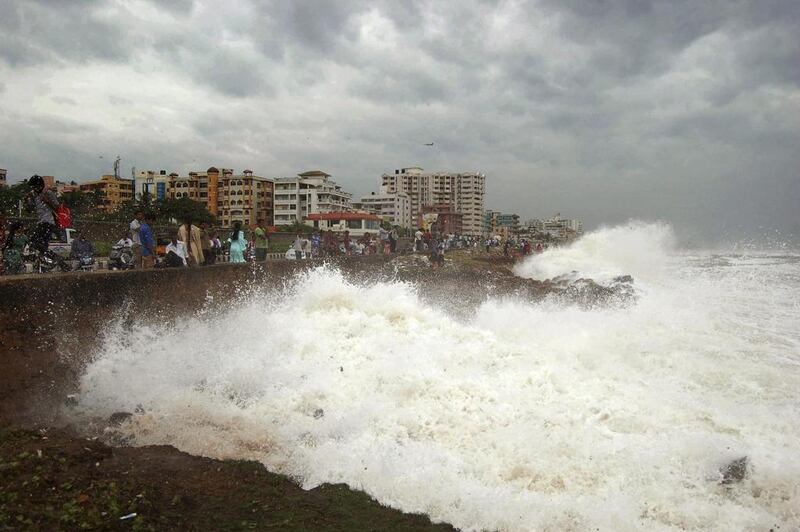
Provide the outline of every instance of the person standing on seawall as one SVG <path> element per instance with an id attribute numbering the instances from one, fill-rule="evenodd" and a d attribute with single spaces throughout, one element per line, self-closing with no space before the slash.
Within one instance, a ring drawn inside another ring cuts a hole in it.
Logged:
<path id="1" fill-rule="evenodd" d="M 190 217 L 184 221 L 184 224 L 180 226 L 178 234 L 179 239 L 183 242 L 188 254 L 189 259 L 188 262 L 190 266 L 202 265 L 204 261 L 202 250 L 201 233 L 200 228 L 194 225 Z"/>
<path id="2" fill-rule="evenodd" d="M 38 222 L 31 237 L 31 245 L 41 258 L 47 252 L 51 234 L 55 227 L 55 212 L 58 208 L 59 204 L 56 194 L 51 190 L 47 189 L 43 178 L 38 175 L 33 175 L 28 182 L 31 190 L 27 198 L 28 207 L 36 212 Z"/>
<path id="3" fill-rule="evenodd" d="M 213 257 L 211 237 L 208 229 L 208 225 L 205 221 L 200 224 L 200 233 L 201 247 L 203 256 L 204 264 L 209 265 L 213 263 Z"/>
<path id="4" fill-rule="evenodd" d="M 141 249 L 141 268 L 145 269 L 154 268 L 156 256 L 156 242 L 151 227 L 153 220 L 153 215 L 147 215 L 139 224 L 138 232 Z"/>
<path id="5" fill-rule="evenodd" d="M 241 229 L 242 225 L 240 221 L 235 221 L 233 229 L 230 237 L 228 240 L 230 243 L 230 262 L 235 263 L 244 263 L 245 261 L 243 253 L 247 247 L 247 242 L 244 233 Z"/>
<path id="6" fill-rule="evenodd" d="M 298 260 L 302 259 L 303 249 L 303 240 L 302 235 L 298 233 L 292 245 L 295 254 L 295 258 Z"/>
<path id="7" fill-rule="evenodd" d="M 143 268 L 142 259 L 142 247 L 139 232 L 141 224 L 144 220 L 144 212 L 141 210 L 137 210 L 134 214 L 134 218 L 129 225 L 129 234 L 132 241 L 133 264 L 135 268 Z"/>
<path id="8" fill-rule="evenodd" d="M 259 225 L 256 225 L 254 231 L 255 248 L 256 262 L 265 262 L 268 250 L 268 242 L 267 233 L 264 228 Z"/>
<path id="9" fill-rule="evenodd" d="M 398 232 L 397 232 L 396 228 L 392 228 L 392 229 L 389 234 L 390 250 L 392 254 L 396 253 L 397 249 Z"/>

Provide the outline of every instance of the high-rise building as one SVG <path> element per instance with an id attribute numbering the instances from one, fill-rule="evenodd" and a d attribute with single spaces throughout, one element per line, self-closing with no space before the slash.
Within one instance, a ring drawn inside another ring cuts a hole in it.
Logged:
<path id="1" fill-rule="evenodd" d="M 112 175 L 103 175 L 100 179 L 80 184 L 80 191 L 87 193 L 99 193 L 100 197 L 100 201 L 96 206 L 97 209 L 106 212 L 112 212 L 118 209 L 125 202 L 134 199 L 134 189 L 133 180 L 119 178 Z"/>
<path id="2" fill-rule="evenodd" d="M 0 187 L 3 187 L 7 185 L 7 170 L 5 169 L 0 169 Z"/>
<path id="3" fill-rule="evenodd" d="M 319 170 L 314 170 L 299 174 L 294 177 L 275 178 L 274 205 L 274 225 L 290 225 L 297 222 L 301 222 L 310 214 L 338 212 L 346 212 L 351 210 L 351 194 L 343 191 L 341 187 L 330 179 L 330 175 Z"/>
<path id="4" fill-rule="evenodd" d="M 394 174 L 382 174 L 382 184 L 387 193 L 405 192 L 410 197 L 412 215 L 415 219 L 421 213 L 423 207 L 428 206 L 448 204 L 451 212 L 462 214 L 463 235 L 481 235 L 483 228 L 483 213 L 485 189 L 485 175 L 474 172 L 457 173 L 425 172 L 417 166 L 395 170 Z"/>
<path id="5" fill-rule="evenodd" d="M 388 193 L 384 187 L 381 187 L 381 191 L 377 193 L 373 193 L 361 197 L 360 201 L 352 203 L 354 209 L 366 212 L 380 216 L 383 220 L 395 225 L 405 228 L 412 228 L 416 221 L 412 215 L 411 202 L 409 195 L 404 192 Z"/>

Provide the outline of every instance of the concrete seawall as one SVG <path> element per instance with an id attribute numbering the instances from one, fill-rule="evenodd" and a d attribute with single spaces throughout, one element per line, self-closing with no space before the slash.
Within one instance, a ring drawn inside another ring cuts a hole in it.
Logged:
<path id="1" fill-rule="evenodd" d="M 119 319 L 136 319 L 168 322 L 209 305 L 221 307 L 243 288 L 256 288 L 280 285 L 297 273 L 320 263 L 303 261 L 273 261 L 265 265 L 225 264 L 199 268 L 119 272 L 106 272 L 0 278 L 0 423 L 48 425 L 56 421 L 59 406 L 74 387 L 88 357 L 112 322 Z M 386 261 L 382 256 L 361 258 L 341 258 L 331 261 L 341 269 L 358 277 L 377 275 Z"/>

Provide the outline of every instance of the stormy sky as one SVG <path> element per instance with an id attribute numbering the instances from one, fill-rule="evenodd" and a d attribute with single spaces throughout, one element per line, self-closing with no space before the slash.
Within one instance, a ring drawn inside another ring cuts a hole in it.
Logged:
<path id="1" fill-rule="evenodd" d="M 787 236 L 800 231 L 800 0 L 533 0 L 529 1 L 297 0 L 3 0 L 0 4 L 0 163 L 15 181 L 36 172 L 81 181 L 109 172 L 114 156 L 120 154 L 126 175 L 131 167 L 184 172 L 214 165 L 275 177 L 320 167 L 356 195 L 377 189 L 381 173 L 405 166 L 457 171 L 476 170 L 487 174 L 487 208 L 520 213 L 523 219 L 560 213 L 583 219 L 588 227 L 635 218 L 670 220 L 682 238 L 730 239 L 767 233 Z"/>

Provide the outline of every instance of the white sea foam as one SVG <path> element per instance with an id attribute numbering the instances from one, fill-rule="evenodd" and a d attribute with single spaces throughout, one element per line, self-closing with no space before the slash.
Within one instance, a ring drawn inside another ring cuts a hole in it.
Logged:
<path id="1" fill-rule="evenodd" d="M 191 317 L 170 330 L 139 326 L 127 334 L 110 335 L 82 379 L 81 405 L 87 415 L 104 415 L 142 405 L 146 413 L 119 429 L 137 444 L 171 444 L 190 453 L 221 458 L 255 458 L 271 470 L 291 475 L 308 488 L 324 482 L 345 482 L 396 508 L 427 514 L 465 529 L 568 530 L 789 529 L 800 526 L 800 335 L 796 325 L 800 320 L 800 262 L 791 256 L 773 257 L 768 268 L 762 264 L 769 256 L 719 256 L 671 253 L 668 226 L 634 224 L 585 237 L 585 243 L 539 256 L 529 271 L 548 278 L 577 269 L 586 275 L 646 275 L 647 288 L 632 307 L 588 310 L 547 302 L 538 304 L 512 299 L 487 301 L 466 323 L 420 301 L 413 287 L 399 283 L 351 284 L 337 271 L 321 268 L 297 278 L 294 288 L 247 299 L 219 316 Z M 742 484 L 724 488 L 716 482 L 720 465 L 746 454 L 753 467 Z"/>
<path id="2" fill-rule="evenodd" d="M 664 223 L 648 223 L 637 221 L 632 221 L 625 225 L 600 229 L 586 235 L 569 246 L 553 247 L 545 253 L 531 256 L 515 269 L 518 276 L 543 280 L 574 272 L 579 276 L 605 281 L 620 275 L 631 275 L 637 278 L 650 278 L 662 275 L 669 255 L 674 249 L 674 237 L 670 226 Z"/>

